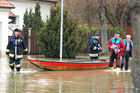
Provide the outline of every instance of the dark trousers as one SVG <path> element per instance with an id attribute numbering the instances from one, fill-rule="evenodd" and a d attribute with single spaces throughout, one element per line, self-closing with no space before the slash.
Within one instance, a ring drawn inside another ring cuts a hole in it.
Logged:
<path id="1" fill-rule="evenodd" d="M 126 51 L 122 57 L 121 68 L 122 69 L 125 63 L 125 70 L 128 70 L 128 66 L 130 54 L 130 51 Z"/>
<path id="2" fill-rule="evenodd" d="M 117 57 L 117 55 L 112 55 L 111 57 L 110 55 L 110 60 L 109 67 L 113 67 L 113 64 L 115 58 L 116 60 L 116 67 L 120 67 L 120 57 Z"/>
<path id="3" fill-rule="evenodd" d="M 91 60 L 98 59 L 98 57 L 90 57 Z"/>
<path id="4" fill-rule="evenodd" d="M 10 58 L 9 65 L 12 71 L 13 70 L 14 72 L 14 67 L 16 66 L 17 71 L 20 71 L 20 67 L 21 69 L 20 64 L 20 59 L 11 58 L 10 56 Z"/>

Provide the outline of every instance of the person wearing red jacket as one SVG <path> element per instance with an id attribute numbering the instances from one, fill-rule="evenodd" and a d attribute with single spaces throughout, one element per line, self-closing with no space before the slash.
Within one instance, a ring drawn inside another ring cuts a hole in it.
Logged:
<path id="1" fill-rule="evenodd" d="M 112 70 L 113 68 L 113 64 L 115 58 L 116 60 L 116 68 L 119 69 L 120 65 L 120 58 L 123 54 L 123 50 L 125 49 L 125 45 L 124 44 L 123 39 L 120 38 L 120 34 L 121 33 L 117 32 L 113 35 L 115 36 L 111 38 L 108 43 L 108 47 L 110 50 L 110 61 L 109 66 Z"/>

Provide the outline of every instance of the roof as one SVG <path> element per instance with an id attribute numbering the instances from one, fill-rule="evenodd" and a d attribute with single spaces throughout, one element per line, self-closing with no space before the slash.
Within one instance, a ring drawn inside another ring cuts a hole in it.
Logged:
<path id="1" fill-rule="evenodd" d="M 52 2 L 58 2 L 58 0 L 39 0 L 41 1 Z"/>
<path id="2" fill-rule="evenodd" d="M 8 12 L 9 16 L 10 17 L 14 17 L 15 15 L 10 11 Z"/>
<path id="3" fill-rule="evenodd" d="M 49 0 L 47 1 L 57 2 L 59 0 Z"/>
<path id="4" fill-rule="evenodd" d="M 11 4 L 8 0 L 0 0 L 0 8 L 15 8 L 15 6 Z"/>

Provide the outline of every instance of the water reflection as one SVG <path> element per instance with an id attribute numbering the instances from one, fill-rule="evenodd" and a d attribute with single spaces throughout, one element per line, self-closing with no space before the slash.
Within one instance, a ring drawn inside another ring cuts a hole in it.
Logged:
<path id="1" fill-rule="evenodd" d="M 32 90 L 37 89 L 39 93 L 43 91 L 47 91 L 49 93 L 85 93 L 132 93 L 132 85 L 130 73 L 123 73 L 117 74 L 113 72 L 114 73 L 98 70 L 96 71 L 61 71 L 39 72 L 35 74 L 35 73 L 31 75 L 33 77 L 28 80 L 31 82 L 29 83 L 34 85 L 34 87 L 31 87 L 28 85 Z M 37 93 L 36 91 L 35 93 Z M 43 82 L 40 82 L 41 81 Z"/>
<path id="2" fill-rule="evenodd" d="M 7 58 L 3 57 L 5 58 L 0 58 L 0 77 L 1 75 L 0 84 L 0 93 L 132 93 L 132 84 L 131 73 L 129 72 L 118 72 L 120 73 L 113 72 L 109 70 L 91 70 L 71 71 L 44 71 L 37 68 L 29 63 L 25 60 L 22 61 L 22 68 L 21 73 L 11 72 L 8 66 L 8 62 Z"/>
<path id="3" fill-rule="evenodd" d="M 62 90 L 62 82 L 60 78 L 59 81 L 59 93 L 63 93 L 61 92 Z"/>
<path id="4" fill-rule="evenodd" d="M 7 74 L 9 73 L 9 69 L 7 69 L 8 67 L 8 61 L 7 57 L 4 57 L 0 58 L 0 92 L 3 93 L 7 93 L 5 92 L 7 88 L 7 81 L 8 79 Z"/>

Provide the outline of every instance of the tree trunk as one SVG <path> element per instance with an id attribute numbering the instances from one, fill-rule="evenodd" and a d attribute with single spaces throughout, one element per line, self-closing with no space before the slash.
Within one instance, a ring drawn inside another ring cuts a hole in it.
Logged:
<path id="1" fill-rule="evenodd" d="M 139 41 L 140 37 L 139 39 L 140 35 L 140 0 L 131 0 L 130 3 L 130 8 L 131 20 L 133 31 L 133 38 L 134 46 L 133 50 L 132 65 L 132 72 L 131 70 L 133 84 L 134 86 L 134 93 L 140 93 L 140 39 Z"/>
<path id="2" fill-rule="evenodd" d="M 107 36 L 107 23 L 106 18 L 104 12 L 103 0 L 98 0 L 99 5 L 98 10 L 99 8 L 98 12 L 99 10 L 99 17 L 101 28 L 101 37 L 102 35 L 101 39 L 102 43 L 102 49 L 103 47 L 102 51 L 105 55 L 106 54 L 108 53 L 108 49 L 107 45 L 108 41 Z"/>

